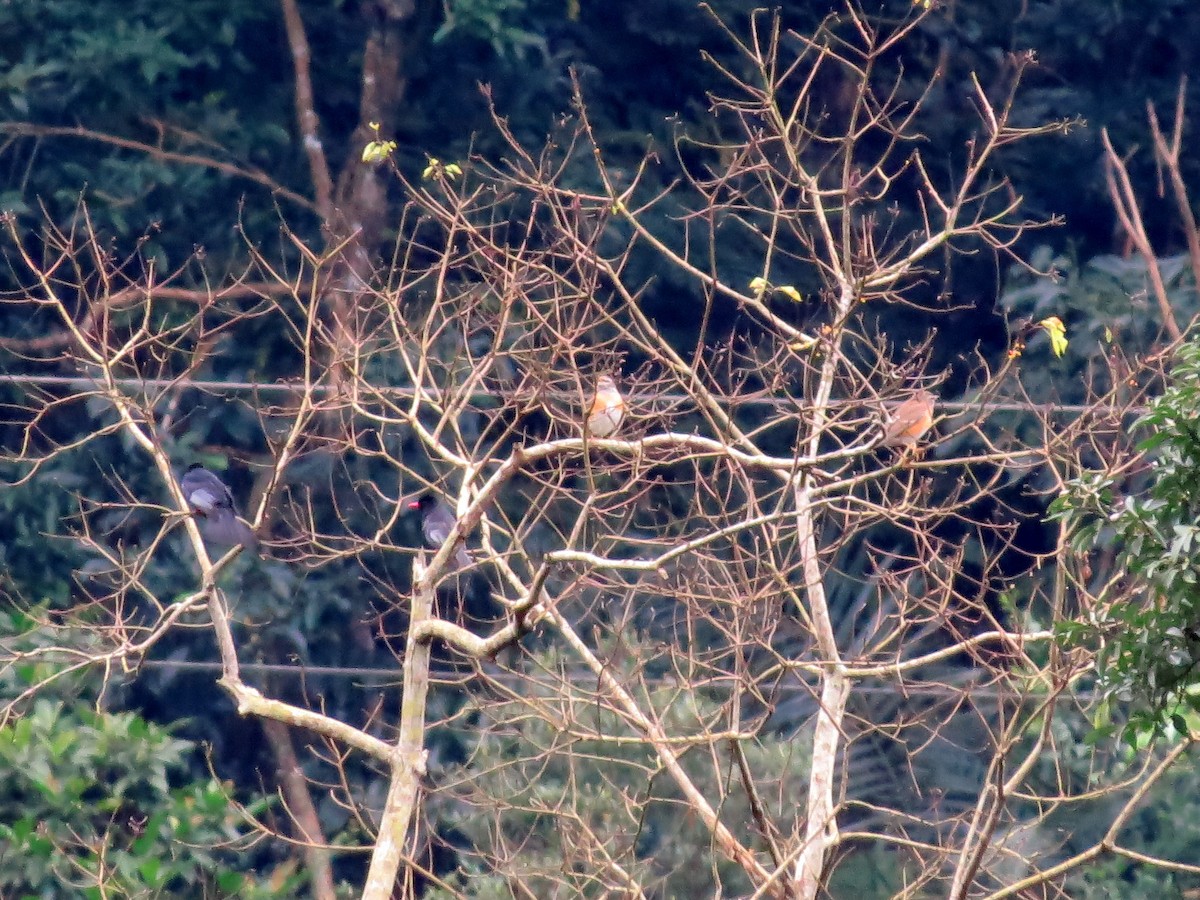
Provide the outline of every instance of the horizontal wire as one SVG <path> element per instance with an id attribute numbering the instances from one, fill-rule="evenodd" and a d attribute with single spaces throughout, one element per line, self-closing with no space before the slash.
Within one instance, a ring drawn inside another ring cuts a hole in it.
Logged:
<path id="1" fill-rule="evenodd" d="M 156 390 L 189 388 L 214 393 L 297 393 L 307 389 L 316 395 L 335 395 L 345 392 L 345 388 L 319 384 L 308 386 L 297 383 L 238 381 L 221 381 L 197 379 L 149 379 L 115 378 L 112 383 L 125 390 Z M 1094 411 L 1119 412 L 1125 415 L 1144 415 L 1145 407 L 1120 407 L 1113 405 L 1062 404 L 1053 402 L 1040 404 L 1011 401 L 989 401 L 985 403 L 938 400 L 938 406 L 950 411 L 983 410 L 1001 412 L 1027 412 L 1072 414 L 1078 415 Z M 39 375 L 30 373 L 0 374 L 0 384 L 70 387 L 93 391 L 104 386 L 98 379 L 84 376 Z M 377 394 L 411 400 L 420 395 L 438 400 L 437 391 L 410 387 L 384 386 L 371 388 Z M 693 399 L 686 394 L 629 392 L 625 396 L 629 402 L 687 403 Z M 794 408 L 794 398 L 772 397 L 749 398 L 733 398 L 733 404 L 745 406 L 772 406 Z M 576 393 L 564 391 L 545 391 L 536 395 L 559 400 L 573 401 L 579 399 Z M 484 399 L 491 405 L 495 395 L 485 391 L 475 391 L 469 395 L 474 399 Z"/>
<path id="2" fill-rule="evenodd" d="M 145 379 L 117 378 L 112 381 L 117 387 L 127 390 L 193 389 L 217 393 L 294 393 L 306 389 L 303 384 L 191 379 Z M 352 678 L 357 679 L 384 678 L 400 682 L 401 669 L 254 663 L 240 665 L 242 671 L 253 674 L 272 674 L 300 677 Z M 995 411 L 1081 414 L 1099 409 L 1126 414 L 1144 414 L 1143 408 L 1123 409 L 1076 404 L 1001 402 L 978 403 L 950 401 L 938 404 L 948 410 L 966 411 L 975 409 Z M 2 373 L 0 384 L 70 387 L 91 391 L 104 386 L 91 377 Z M 941 685 L 908 683 L 903 686 L 858 686 L 857 693 L 918 693 L 958 696 L 968 689 Z M 143 660 L 139 668 L 185 671 L 221 671 L 222 663 L 214 661 Z M 640 394 L 635 392 L 626 395 L 630 401 L 687 402 L 692 397 L 678 394 Z M 738 405 L 794 406 L 794 400 L 783 398 L 760 397 L 736 400 Z M 973 684 L 969 689 L 973 697 L 982 695 L 996 700 L 1015 697 L 1013 692 Z M 412 399 L 419 394 L 413 387 L 380 387 L 373 390 L 383 395 Z M 810 689 L 802 684 L 780 684 L 774 688 L 785 693 L 809 693 Z M 330 394 L 343 390 L 330 385 L 311 385 L 307 389 L 317 394 Z M 557 396 L 561 399 L 578 399 L 571 392 L 546 392 L 546 396 Z M 519 681 L 519 675 L 491 674 L 492 679 Z M 472 397 L 492 399 L 486 391 L 473 392 Z M 1083 699 L 1093 699 L 1091 691 L 1072 695 Z M 430 390 L 420 390 L 422 396 L 436 396 Z M 674 680 L 656 682 L 662 686 L 674 685 Z M 595 679 L 589 675 L 578 681 Z"/>
<path id="3" fill-rule="evenodd" d="M 392 680 L 399 686 L 402 676 L 399 665 L 395 668 L 328 666 L 311 666 L 291 664 L 242 663 L 238 669 L 246 674 L 281 675 L 297 678 L 313 677 L 362 679 L 381 678 Z M 993 700 L 1019 698 L 1014 691 L 973 683 L 958 688 L 945 684 L 907 682 L 903 685 L 859 685 L 853 692 L 861 694 L 923 694 L 947 697 L 959 697 L 968 691 L 972 698 L 983 696 Z M 222 663 L 217 661 L 160 660 L 146 659 L 137 668 L 186 671 L 222 672 Z M 812 694 L 811 685 L 780 683 L 772 686 L 772 692 L 795 694 Z M 530 681 L 516 673 L 488 672 L 487 679 L 524 685 Z M 559 678 L 575 684 L 595 684 L 595 674 L 581 671 L 577 676 L 571 673 L 559 673 Z M 679 687 L 677 678 L 643 678 L 646 684 L 653 687 Z M 446 676 L 461 682 L 463 673 L 455 670 L 431 670 L 431 676 Z M 1084 700 L 1095 700 L 1098 695 L 1091 691 L 1074 691 L 1070 696 Z M 706 682 L 701 686 L 705 691 L 722 686 L 720 682 Z"/>

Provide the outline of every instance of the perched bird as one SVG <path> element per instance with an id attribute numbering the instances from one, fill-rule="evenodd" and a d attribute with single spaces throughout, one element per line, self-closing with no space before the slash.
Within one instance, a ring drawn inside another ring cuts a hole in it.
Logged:
<path id="1" fill-rule="evenodd" d="M 455 524 L 455 517 L 447 506 L 431 494 L 426 494 L 409 503 L 407 508 L 420 511 L 422 518 L 422 533 L 427 546 L 436 551 L 440 549 L 448 538 Z M 471 559 L 460 538 L 450 559 L 455 570 L 464 568 L 470 565 Z"/>
<path id="2" fill-rule="evenodd" d="M 902 447 L 906 450 L 913 448 L 930 429 L 934 416 L 935 396 L 922 388 L 909 398 L 888 408 L 884 424 L 884 435 L 880 446 L 889 447 Z"/>
<path id="3" fill-rule="evenodd" d="M 586 419 L 586 430 L 590 437 L 607 438 L 616 432 L 624 417 L 626 410 L 626 404 L 612 377 L 608 375 L 600 375 L 597 380 L 596 392 Z"/>
<path id="4" fill-rule="evenodd" d="M 258 556 L 258 542 L 251 527 L 236 516 L 232 495 L 228 488 L 216 475 L 202 467 L 198 462 L 189 466 L 180 482 L 181 489 L 191 509 L 200 519 L 201 534 L 213 543 L 228 546 L 239 545 Z"/>

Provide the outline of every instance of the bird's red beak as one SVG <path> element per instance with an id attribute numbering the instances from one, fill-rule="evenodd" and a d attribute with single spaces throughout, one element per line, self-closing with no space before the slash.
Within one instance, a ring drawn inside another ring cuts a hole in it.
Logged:
<path id="1" fill-rule="evenodd" d="M 408 502 L 407 507 L 408 509 L 413 510 L 419 509 L 420 505 L 419 499 Z"/>

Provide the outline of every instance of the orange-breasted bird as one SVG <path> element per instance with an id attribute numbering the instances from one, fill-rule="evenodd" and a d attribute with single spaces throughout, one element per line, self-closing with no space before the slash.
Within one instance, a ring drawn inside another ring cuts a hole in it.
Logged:
<path id="1" fill-rule="evenodd" d="M 889 447 L 902 447 L 907 450 L 915 447 L 932 426 L 936 399 L 929 391 L 922 389 L 904 401 L 887 407 L 884 425 L 884 436 L 880 446 Z"/>
<path id="2" fill-rule="evenodd" d="M 626 410 L 626 404 L 612 377 L 608 375 L 600 375 L 597 380 L 596 392 L 585 422 L 589 436 L 597 438 L 607 438 L 616 432 L 624 417 Z"/>

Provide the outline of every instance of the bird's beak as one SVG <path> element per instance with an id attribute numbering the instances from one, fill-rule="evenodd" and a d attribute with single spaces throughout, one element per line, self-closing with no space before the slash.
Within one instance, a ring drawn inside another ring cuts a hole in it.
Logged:
<path id="1" fill-rule="evenodd" d="M 411 510 L 415 510 L 419 509 L 420 505 L 419 501 L 413 500 L 415 501 L 411 501 L 407 504 L 407 508 Z"/>

